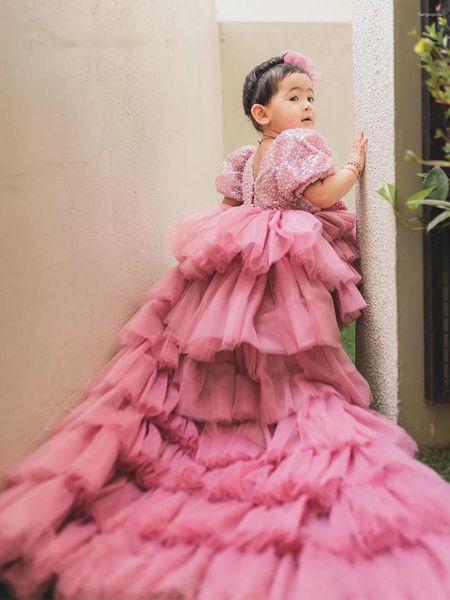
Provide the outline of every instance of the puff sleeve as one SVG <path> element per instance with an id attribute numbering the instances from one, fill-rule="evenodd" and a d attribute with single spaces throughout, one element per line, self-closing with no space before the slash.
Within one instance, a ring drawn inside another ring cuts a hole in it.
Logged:
<path id="1" fill-rule="evenodd" d="M 323 137 L 316 130 L 300 128 L 291 128 L 283 131 L 276 137 L 274 153 L 277 186 L 279 192 L 282 196 L 292 200 L 300 197 L 307 186 L 315 181 L 336 173 L 334 162 L 332 158 L 332 151 Z"/>
<path id="2" fill-rule="evenodd" d="M 215 179 L 216 190 L 226 196 L 242 202 L 242 178 L 245 163 L 255 149 L 253 145 L 246 145 L 237 148 L 230 152 L 225 158 L 221 168 Z"/>

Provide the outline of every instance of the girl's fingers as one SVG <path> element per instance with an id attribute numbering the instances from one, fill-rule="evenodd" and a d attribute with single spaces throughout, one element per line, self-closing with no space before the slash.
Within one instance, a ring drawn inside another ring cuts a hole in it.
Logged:
<path id="1" fill-rule="evenodd" d="M 366 147 L 367 145 L 368 140 L 369 139 L 365 138 L 364 139 L 361 143 L 359 147 L 361 148 L 359 149 L 362 149 Z"/>
<path id="2" fill-rule="evenodd" d="M 360 154 L 363 154 L 365 150 L 367 143 L 367 139 L 364 135 L 362 130 L 359 130 L 354 136 L 354 140 L 353 138 L 351 149 L 352 147 L 352 152 Z"/>

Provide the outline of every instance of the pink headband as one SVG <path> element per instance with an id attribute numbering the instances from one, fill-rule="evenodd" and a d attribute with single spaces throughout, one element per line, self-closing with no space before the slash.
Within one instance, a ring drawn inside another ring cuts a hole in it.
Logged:
<path id="1" fill-rule="evenodd" d="M 321 78 L 321 73 L 316 69 L 312 60 L 305 56 L 297 52 L 293 51 L 288 51 L 284 54 L 283 59 L 284 63 L 294 64 L 302 68 L 306 71 L 312 82 L 312 86 L 315 91 L 317 84 Z"/>

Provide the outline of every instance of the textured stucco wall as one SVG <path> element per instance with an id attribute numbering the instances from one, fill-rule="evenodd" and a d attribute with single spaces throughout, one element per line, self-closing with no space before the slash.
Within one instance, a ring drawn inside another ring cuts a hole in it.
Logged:
<path id="1" fill-rule="evenodd" d="M 421 445 L 437 445 L 447 442 L 450 429 L 450 408 L 446 406 L 429 407 L 425 402 L 424 383 L 422 233 L 407 231 L 397 220 L 389 205 L 376 192 L 385 183 L 396 183 L 398 192 L 399 206 L 405 218 L 412 216 L 412 212 L 402 206 L 403 200 L 420 188 L 420 180 L 415 174 L 421 170 L 419 166 L 402 158 L 409 147 L 421 155 L 421 86 L 419 60 L 412 50 L 416 39 L 408 34 L 413 26 L 420 30 L 420 0 L 381 0 L 375 4 L 365 0 L 353 5 L 354 112 L 355 128 L 364 130 L 368 138 L 367 164 L 365 174 L 356 194 L 359 239 L 362 253 L 363 291 L 369 305 L 357 325 L 357 366 L 368 380 L 373 392 L 376 408 L 405 427 Z"/>
<path id="2" fill-rule="evenodd" d="M 357 228 L 361 251 L 361 264 L 364 280 L 362 291 L 369 305 L 357 325 L 356 348 L 359 368 L 368 380 L 373 393 L 375 406 L 390 418 L 397 419 L 398 403 L 398 335 L 396 249 L 396 222 L 390 206 L 376 192 L 384 182 L 395 182 L 395 140 L 394 45 L 393 11 L 392 0 L 380 0 L 375 6 L 372 2 L 363 0 L 353 4 L 353 59 L 354 117 L 356 130 L 362 129 L 368 138 L 367 156 L 365 174 L 357 188 Z"/>
<path id="3" fill-rule="evenodd" d="M 145 290 L 176 261 L 169 252 L 165 230 L 181 211 L 218 203 L 213 179 L 222 159 L 222 129 L 219 50 L 214 4 L 209 0 L 134 0 L 38 1 L 6 0 L 1 3 L 2 68 L 0 73 L 2 112 L 2 292 L 1 296 L 2 344 L 1 378 L 2 382 L 1 467 L 7 465 L 43 440 L 49 427 L 80 400 L 81 389 L 119 348 L 115 333 L 139 306 Z"/>

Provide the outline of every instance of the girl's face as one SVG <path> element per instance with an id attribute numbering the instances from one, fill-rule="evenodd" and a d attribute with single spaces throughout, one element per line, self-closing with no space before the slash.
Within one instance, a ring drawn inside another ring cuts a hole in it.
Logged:
<path id="1" fill-rule="evenodd" d="M 280 132 L 288 128 L 303 128 L 314 129 L 316 121 L 316 108 L 314 105 L 315 100 L 310 77 L 303 73 L 291 73 L 279 82 L 278 86 L 278 90 L 272 97 L 266 106 L 254 104 L 252 107 L 252 113 L 255 108 L 254 116 L 264 129 Z"/>

